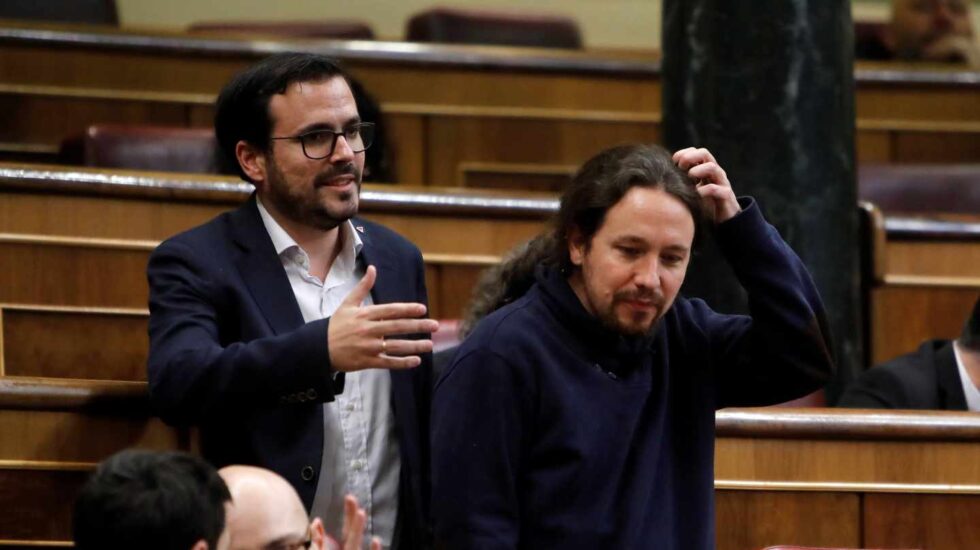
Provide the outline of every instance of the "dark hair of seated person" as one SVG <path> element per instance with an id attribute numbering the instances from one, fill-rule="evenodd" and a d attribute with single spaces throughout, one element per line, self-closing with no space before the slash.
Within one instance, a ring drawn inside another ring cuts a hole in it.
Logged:
<path id="1" fill-rule="evenodd" d="M 75 502 L 73 525 L 75 548 L 81 550 L 139 549 L 144 550 L 189 550 L 199 541 L 204 540 L 210 549 L 214 549 L 224 528 L 225 518 L 224 503 L 231 499 L 228 489 L 213 467 L 199 457 L 179 452 L 157 452 L 141 450 L 125 450 L 103 461 L 83 487 Z"/>

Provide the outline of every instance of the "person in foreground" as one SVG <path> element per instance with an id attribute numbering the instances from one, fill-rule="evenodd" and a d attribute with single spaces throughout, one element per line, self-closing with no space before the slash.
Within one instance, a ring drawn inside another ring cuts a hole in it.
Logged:
<path id="1" fill-rule="evenodd" d="M 422 259 L 417 247 L 385 227 L 356 218 L 365 150 L 371 145 L 372 125 L 361 119 L 345 76 L 331 60 L 312 54 L 281 54 L 267 59 L 235 76 L 218 96 L 214 128 L 221 150 L 238 165 L 241 176 L 255 185 L 255 192 L 240 208 L 165 241 L 151 255 L 147 269 L 150 291 L 148 380 L 151 401 L 161 418 L 175 425 L 199 424 L 202 454 L 215 465 L 253 464 L 276 471 L 294 486 L 311 516 L 324 518 L 326 532 L 339 540 L 346 493 L 353 493 L 367 514 L 367 533 L 402 548 L 423 547 L 428 536 L 427 477 L 428 422 L 432 342 L 428 336 L 439 324 L 425 318 L 427 297 Z"/>
<path id="2" fill-rule="evenodd" d="M 891 19 L 880 33 L 856 38 L 855 53 L 858 59 L 944 62 L 961 63 L 975 69 L 980 68 L 980 45 L 975 40 L 970 0 L 892 0 Z"/>
<path id="3" fill-rule="evenodd" d="M 227 487 L 214 469 L 199 457 L 179 452 L 158 452 L 126 449 L 103 461 L 83 487 L 75 502 L 73 517 L 73 537 L 76 550 L 83 550 L 228 550 L 228 538 L 225 528 L 226 504 L 231 498 Z"/>
<path id="4" fill-rule="evenodd" d="M 525 294 L 488 315 L 464 341 L 435 387 L 432 419 L 433 509 L 437 547 L 456 549 L 557 548 L 660 548 L 692 550 L 714 548 L 713 470 L 714 412 L 720 407 L 774 404 L 807 394 L 828 381 L 833 367 L 822 303 L 803 264 L 763 218 L 759 207 L 751 198 L 736 199 L 725 173 L 706 149 L 685 149 L 672 155 L 658 146 L 634 145 L 611 148 L 585 163 L 565 192 L 551 232 L 524 250 L 541 256 L 536 264 L 535 283 Z M 717 241 L 750 296 L 751 317 L 715 314 L 702 300 L 677 297 L 705 211 Z"/>
<path id="5" fill-rule="evenodd" d="M 326 534 L 323 523 L 318 517 L 310 521 L 298 495 L 290 484 L 280 476 L 263 468 L 235 465 L 224 467 L 218 472 L 227 485 L 232 497 L 227 516 L 228 550 L 298 550 L 302 548 L 306 550 L 361 550 L 366 518 L 366 514 L 358 505 L 355 497 L 348 495 L 345 500 L 345 511 L 342 535 L 342 546 Z M 381 541 L 375 537 L 370 544 L 370 550 L 381 550 Z"/>
<path id="6" fill-rule="evenodd" d="M 980 298 L 965 323 L 960 338 L 953 340 L 932 340 L 924 342 L 916 352 L 901 356 L 867 370 L 858 377 L 841 397 L 838 406 L 860 408 L 923 409 L 973 411 L 980 411 Z"/>

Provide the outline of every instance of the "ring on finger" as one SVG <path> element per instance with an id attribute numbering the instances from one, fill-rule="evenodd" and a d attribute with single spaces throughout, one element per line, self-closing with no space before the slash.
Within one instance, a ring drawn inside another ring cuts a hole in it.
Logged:
<path id="1" fill-rule="evenodd" d="M 381 354 L 386 354 L 386 340 L 383 338 L 382 337 L 381 344 Z"/>

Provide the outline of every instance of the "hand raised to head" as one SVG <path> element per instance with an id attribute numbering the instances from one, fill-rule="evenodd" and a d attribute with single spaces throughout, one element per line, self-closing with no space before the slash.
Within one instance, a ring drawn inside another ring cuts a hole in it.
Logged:
<path id="1" fill-rule="evenodd" d="M 438 329 L 438 321 L 421 318 L 426 312 L 425 304 L 418 303 L 397 303 L 363 306 L 362 303 L 373 287 L 377 275 L 375 266 L 368 266 L 366 273 L 330 318 L 327 333 L 330 362 L 336 372 L 348 372 L 372 368 L 399 369 L 417 367 L 421 362 L 420 354 L 432 351 L 432 339 L 413 340 L 388 338 L 397 335 L 431 333 Z"/>
<path id="2" fill-rule="evenodd" d="M 675 152 L 672 157 L 675 164 L 689 176 L 696 184 L 697 190 L 705 204 L 708 213 L 715 223 L 720 223 L 733 217 L 741 211 L 735 195 L 725 172 L 717 163 L 714 157 L 706 148 L 687 148 Z"/>

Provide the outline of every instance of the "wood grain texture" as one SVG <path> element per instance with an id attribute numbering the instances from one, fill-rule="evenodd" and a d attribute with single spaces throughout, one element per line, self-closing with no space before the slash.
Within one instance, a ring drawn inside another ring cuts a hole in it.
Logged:
<path id="1" fill-rule="evenodd" d="M 958 337 L 975 303 L 980 297 L 980 285 L 973 287 L 952 287 L 922 284 L 918 285 L 884 285 L 871 290 L 871 308 L 870 315 L 872 363 L 877 364 L 903 354 L 913 352 L 927 339 L 952 339 Z"/>
<path id="2" fill-rule="evenodd" d="M 865 546 L 877 548 L 920 548 L 932 550 L 958 550 L 976 547 L 980 534 L 980 523 L 976 520 L 980 512 L 980 495 L 925 495 L 873 494 L 864 496 L 864 518 Z"/>
<path id="3" fill-rule="evenodd" d="M 4 512 L 0 517 L 0 539 L 20 540 L 72 541 L 71 531 L 72 503 L 90 473 L 85 471 L 30 470 L 0 469 L 0 507 Z"/>
<path id="4" fill-rule="evenodd" d="M 3 345 L 0 351 L 3 355 L 4 375 L 37 377 L 94 379 L 128 381 L 146 381 L 148 311 L 143 310 L 131 311 L 116 311 L 104 309 L 18 307 L 0 305 L 2 312 Z"/>
<path id="5" fill-rule="evenodd" d="M 834 493 L 778 492 L 716 490 L 716 538 L 718 550 L 734 550 L 757 549 L 786 543 L 819 547 L 856 548 L 860 546 L 861 533 L 860 516 L 860 497 L 856 494 Z"/>

